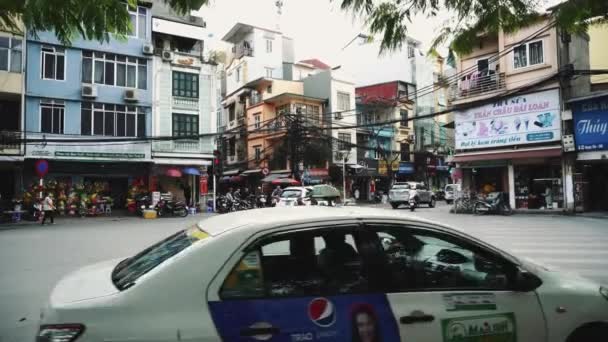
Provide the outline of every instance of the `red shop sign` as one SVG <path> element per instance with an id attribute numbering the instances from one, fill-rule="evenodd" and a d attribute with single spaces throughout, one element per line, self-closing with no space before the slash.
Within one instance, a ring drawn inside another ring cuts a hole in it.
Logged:
<path id="1" fill-rule="evenodd" d="M 200 177 L 199 186 L 199 190 L 200 194 L 207 194 L 208 192 L 208 177 L 204 176 L 202 176 Z"/>

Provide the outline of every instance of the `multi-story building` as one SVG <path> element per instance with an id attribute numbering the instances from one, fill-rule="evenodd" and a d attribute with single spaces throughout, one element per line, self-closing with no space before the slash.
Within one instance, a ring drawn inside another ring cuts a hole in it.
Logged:
<path id="1" fill-rule="evenodd" d="M 589 78 L 584 76 L 570 79 L 562 70 L 588 70 L 588 37 L 584 35 L 569 35 L 556 28 L 548 18 L 513 33 L 500 32 L 481 36 L 476 48 L 469 54 L 461 56 L 457 66 L 459 74 L 458 88 L 453 99 L 455 118 L 455 145 L 456 153 L 453 159 L 459 168 L 456 172 L 458 178 L 462 177 L 463 188 L 476 192 L 503 191 L 508 193 L 511 206 L 518 209 L 541 209 L 572 210 L 574 205 L 573 190 L 573 163 L 571 155 L 563 154 L 562 139 L 571 124 L 571 115 L 564 111 L 563 103 L 570 98 L 587 94 L 589 90 Z"/>
<path id="2" fill-rule="evenodd" d="M 293 43 L 291 39 L 285 36 L 280 32 L 241 23 L 237 23 L 222 39 L 232 45 L 225 68 L 226 94 L 222 103 L 224 107 L 225 137 L 222 147 L 223 156 L 226 156 L 224 175 L 229 176 L 238 174 L 240 169 L 246 168 L 248 160 L 247 151 L 247 140 L 246 133 L 248 129 L 245 112 L 246 100 L 249 90 L 245 85 L 254 80 L 262 77 L 277 79 L 283 79 L 283 63 L 293 63 Z"/>
<path id="3" fill-rule="evenodd" d="M 24 129 L 23 111 L 24 63 L 25 52 L 23 30 L 16 32 L 0 32 L 0 162 L 0 199 L 0 207 L 8 207 L 9 202 L 20 193 L 22 187 L 21 176 L 23 161 L 24 146 L 21 141 Z"/>
<path id="4" fill-rule="evenodd" d="M 357 128 L 357 159 L 360 167 L 354 168 L 353 177 L 354 181 L 360 191 L 360 199 L 370 199 L 372 188 L 387 191 L 395 177 L 404 180 L 414 178 L 414 170 L 411 158 L 412 147 L 413 121 L 409 120 L 415 113 L 415 107 L 409 97 L 415 93 L 415 85 L 401 81 L 393 81 L 383 83 L 364 86 L 356 88 L 357 112 L 357 124 L 361 126 Z M 393 123 L 380 125 L 373 124 L 392 122 Z"/>
<path id="5" fill-rule="evenodd" d="M 568 105 L 572 111 L 573 117 L 571 131 L 574 135 L 574 147 L 576 151 L 576 157 L 574 179 L 574 191 L 575 209 L 580 211 L 608 210 L 608 75 L 600 74 L 591 77 L 591 93 L 577 98 L 573 98 Z M 606 43 L 608 39 L 608 29 L 603 25 L 591 25 L 588 32 L 590 38 L 589 47 L 590 70 L 608 70 L 608 47 Z"/>
<path id="6" fill-rule="evenodd" d="M 25 129 L 28 139 L 44 139 L 40 144 L 28 144 L 25 155 L 24 178 L 28 184 L 35 180 L 34 171 L 34 162 L 39 159 L 49 160 L 49 178 L 69 186 L 85 183 L 99 183 L 116 201 L 116 205 L 121 206 L 131 185 L 147 183 L 152 161 L 150 143 L 145 141 L 131 141 L 131 139 L 151 136 L 152 130 L 152 103 L 153 93 L 151 29 L 151 10 L 147 5 L 128 8 L 134 30 L 125 40 L 112 38 L 104 43 L 79 39 L 75 39 L 70 46 L 62 45 L 52 32 L 40 32 L 35 36 L 27 36 L 25 111 Z M 103 142 L 109 138 L 122 140 L 114 142 Z M 78 138 L 78 143 L 69 142 Z"/>
<path id="7" fill-rule="evenodd" d="M 176 14 L 163 2 L 157 1 L 152 8 L 152 40 L 154 44 L 153 67 L 154 83 L 152 133 L 158 137 L 173 137 L 177 140 L 160 140 L 152 142 L 153 173 L 158 187 L 164 191 L 170 191 L 181 199 L 182 194 L 188 202 L 197 203 L 199 199 L 199 176 L 206 177 L 206 167 L 211 164 L 216 137 L 211 134 L 217 131 L 216 119 L 217 83 L 217 63 L 208 61 L 204 54 L 205 38 L 209 36 L 202 18 L 193 16 L 181 16 Z M 183 179 L 166 176 L 166 169 L 178 168 L 188 173 Z M 186 189 L 191 189 L 190 194 L 184 194 L 182 190 L 187 183 Z"/>
<path id="8" fill-rule="evenodd" d="M 247 121 L 250 125 L 247 143 L 248 155 L 252 157 L 248 162 L 248 170 L 243 173 L 250 176 L 253 185 L 260 179 L 262 168 L 267 168 L 274 177 L 300 172 L 298 176 L 304 176 L 302 171 L 313 169 L 327 169 L 326 160 L 317 160 L 306 158 L 292 162 L 289 152 L 290 144 L 298 142 L 290 141 L 287 132 L 290 121 L 299 119 L 303 127 L 310 127 L 316 130 L 322 127 L 321 117 L 327 99 L 304 96 L 304 83 L 299 81 L 293 81 L 262 78 L 251 82 L 246 86 L 252 90 L 247 100 L 247 107 L 246 111 Z M 311 148 L 315 137 L 311 135 L 306 142 L 305 148 Z M 322 151 L 316 149 L 315 153 L 309 153 L 308 157 L 314 154 L 318 156 L 322 156 Z M 304 170 L 299 170 L 299 163 L 303 164 Z M 292 170 L 294 165 L 297 165 L 296 170 Z M 268 89 L 273 89 L 269 94 Z"/>

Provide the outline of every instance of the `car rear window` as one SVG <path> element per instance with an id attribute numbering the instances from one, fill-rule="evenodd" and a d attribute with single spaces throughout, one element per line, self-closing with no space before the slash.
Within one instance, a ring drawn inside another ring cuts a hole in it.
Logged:
<path id="1" fill-rule="evenodd" d="M 195 243 L 209 237 L 210 236 L 197 225 L 194 226 L 178 232 L 155 244 L 145 249 L 134 256 L 124 260 L 116 266 L 112 273 L 112 280 L 117 289 L 124 290 L 134 285 L 139 278 L 154 268 Z"/>
<path id="2" fill-rule="evenodd" d="M 296 198 L 301 196 L 301 190 L 297 189 L 286 189 L 288 190 L 284 190 L 281 195 L 282 198 Z"/>

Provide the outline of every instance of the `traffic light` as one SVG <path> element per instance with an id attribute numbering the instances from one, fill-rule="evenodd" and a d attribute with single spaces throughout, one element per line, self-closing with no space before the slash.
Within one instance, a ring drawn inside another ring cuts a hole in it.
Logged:
<path id="1" fill-rule="evenodd" d="M 219 150 L 214 150 L 213 153 L 214 157 L 213 158 L 213 171 L 214 175 L 219 176 L 222 174 L 222 166 L 221 155 Z"/>

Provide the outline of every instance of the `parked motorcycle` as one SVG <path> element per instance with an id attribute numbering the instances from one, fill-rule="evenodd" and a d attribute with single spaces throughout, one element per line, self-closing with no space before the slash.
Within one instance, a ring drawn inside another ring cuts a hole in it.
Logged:
<path id="1" fill-rule="evenodd" d="M 156 205 L 155 208 L 158 217 L 173 215 L 172 216 L 186 217 L 188 214 L 188 207 L 183 202 L 177 201 L 178 202 L 161 199 Z"/>
<path id="2" fill-rule="evenodd" d="M 153 209 L 152 207 L 152 203 L 151 196 L 147 195 L 141 195 L 137 197 L 136 198 L 136 214 L 140 216 L 143 216 L 143 211 L 147 209 Z"/>
<path id="3" fill-rule="evenodd" d="M 382 202 L 382 198 L 384 194 L 384 192 L 380 190 L 377 190 L 373 195 L 373 201 L 376 203 L 380 203 Z"/>
<path id="4" fill-rule="evenodd" d="M 219 213 L 226 213 L 232 211 L 233 211 L 233 203 L 225 196 L 218 196 L 217 200 L 216 201 L 216 211 Z"/>
<path id="5" fill-rule="evenodd" d="M 474 214 L 489 214 L 512 215 L 512 210 L 508 201 L 508 194 L 503 192 L 493 192 L 488 194 L 486 198 L 484 199 L 477 200 L 474 205 Z"/>
<path id="6" fill-rule="evenodd" d="M 257 196 L 256 201 L 256 205 L 258 208 L 262 208 L 266 207 L 267 200 L 265 195 L 263 194 L 261 194 Z"/>

